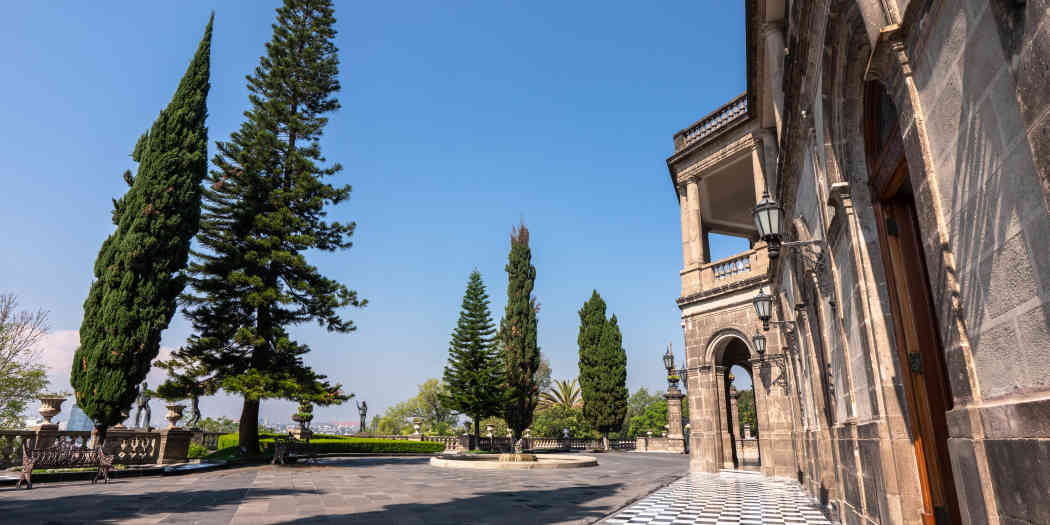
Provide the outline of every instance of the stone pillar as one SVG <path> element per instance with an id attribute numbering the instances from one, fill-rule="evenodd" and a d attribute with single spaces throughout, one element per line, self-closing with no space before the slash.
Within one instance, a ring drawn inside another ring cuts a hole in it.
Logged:
<path id="1" fill-rule="evenodd" d="M 731 386 L 729 395 L 731 408 L 730 412 L 731 418 L 731 427 L 733 435 L 736 440 L 740 440 L 742 437 L 738 411 L 738 393 L 735 386 Z"/>
<path id="2" fill-rule="evenodd" d="M 715 385 L 715 367 L 708 365 L 700 365 L 698 372 L 697 388 L 689 392 L 695 392 L 696 403 L 691 403 L 691 410 L 695 419 L 692 436 L 693 442 L 690 447 L 691 459 L 690 469 L 694 472 L 716 473 L 720 471 L 722 463 L 721 456 L 720 418 L 717 417 L 718 409 L 717 389 Z"/>
<path id="3" fill-rule="evenodd" d="M 687 186 L 682 186 L 679 191 L 681 226 L 681 234 L 683 261 L 683 269 L 688 269 L 691 265 L 691 244 L 689 214 L 689 204 Z"/>
<path id="4" fill-rule="evenodd" d="M 158 454 L 157 464 L 164 464 L 183 463 L 187 461 L 189 444 L 193 436 L 193 432 L 176 428 L 169 428 L 160 431 L 159 456 Z"/>
<path id="5" fill-rule="evenodd" d="M 783 79 L 785 47 L 784 26 L 782 21 L 765 23 L 762 29 L 765 42 L 765 50 L 766 78 L 762 85 L 772 86 L 771 93 L 774 117 L 775 123 L 778 133 L 782 133 L 782 126 L 784 107 Z"/>
<path id="6" fill-rule="evenodd" d="M 56 424 L 43 423 L 32 429 L 36 432 L 33 437 L 33 448 L 45 448 L 50 446 L 55 442 L 58 432 L 58 425 Z M 21 454 L 20 450 L 17 454 Z"/>
<path id="7" fill-rule="evenodd" d="M 684 396 L 678 388 L 675 387 L 670 389 L 664 396 L 667 401 L 668 411 L 668 437 L 680 439 L 684 439 L 682 420 L 682 400 Z"/>
<path id="8" fill-rule="evenodd" d="M 730 434 L 729 407 L 728 393 L 726 388 L 728 369 L 723 366 L 716 366 L 716 389 L 718 401 L 719 431 L 719 439 L 721 443 L 720 468 L 729 469 L 735 468 L 732 451 L 732 442 Z"/>
<path id="9" fill-rule="evenodd" d="M 756 137 L 755 142 L 751 149 L 752 173 L 754 187 L 755 201 L 756 205 L 761 200 L 763 193 L 766 189 L 766 175 L 765 164 L 763 160 L 763 155 L 761 139 L 754 134 L 751 136 Z"/>
<path id="10" fill-rule="evenodd" d="M 687 182 L 688 211 L 686 221 L 688 225 L 690 250 L 689 263 L 689 267 L 696 267 L 705 263 L 705 256 L 702 239 L 703 233 L 701 217 L 700 198 L 698 186 L 698 180 L 694 178 Z"/>

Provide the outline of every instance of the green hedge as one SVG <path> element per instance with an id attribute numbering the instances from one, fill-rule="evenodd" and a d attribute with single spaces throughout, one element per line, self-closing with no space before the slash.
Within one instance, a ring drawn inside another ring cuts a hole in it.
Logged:
<path id="1" fill-rule="evenodd" d="M 398 440 L 371 438 L 362 438 L 316 434 L 310 441 L 312 448 L 319 453 L 432 453 L 444 451 L 444 444 L 435 442 Z M 234 448 L 239 445 L 238 434 L 226 434 L 219 437 L 218 446 L 219 450 Z M 260 434 L 260 447 L 263 453 L 272 453 L 275 434 Z"/>

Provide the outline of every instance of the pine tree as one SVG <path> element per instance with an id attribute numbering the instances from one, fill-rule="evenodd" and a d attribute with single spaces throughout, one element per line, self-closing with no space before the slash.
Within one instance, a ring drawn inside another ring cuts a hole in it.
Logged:
<path id="1" fill-rule="evenodd" d="M 444 371 L 444 378 L 449 394 L 443 401 L 449 407 L 472 418 L 474 423 L 475 443 L 479 443 L 481 420 L 486 417 L 497 415 L 502 405 L 501 401 L 502 365 L 495 344 L 495 326 L 490 314 L 488 297 L 479 271 L 474 270 L 470 275 L 457 326 L 453 332 L 449 348 L 449 359 Z"/>
<path id="2" fill-rule="evenodd" d="M 159 350 L 162 330 L 166 329 L 176 309 L 176 301 L 185 284 L 183 270 L 186 266 L 191 240 L 198 231 L 201 205 L 201 183 L 207 173 L 207 96 L 209 89 L 212 16 L 196 52 L 171 101 L 135 146 L 131 159 L 139 163 L 137 177 L 126 171 L 124 177 L 130 188 L 123 197 L 114 201 L 113 221 L 118 229 L 103 242 L 94 269 L 94 279 L 84 306 L 84 316 L 79 334 L 81 344 L 75 353 L 70 378 L 77 404 L 95 423 L 95 444 L 103 443 L 106 427 L 120 422 L 138 394 L 138 384 L 142 382 Z"/>
<path id="3" fill-rule="evenodd" d="M 538 400 L 539 390 L 535 375 L 540 364 L 540 353 L 537 343 L 537 315 L 539 307 L 532 295 L 536 271 L 531 262 L 531 251 L 529 247 L 529 230 L 522 224 L 512 230 L 509 261 L 505 268 L 508 274 L 507 302 L 504 316 L 500 324 L 499 337 L 502 343 L 502 354 L 504 362 L 504 401 L 503 414 L 516 442 L 531 423 Z"/>
<path id="4" fill-rule="evenodd" d="M 608 433 L 620 430 L 626 416 L 628 395 L 626 387 L 626 354 L 622 346 L 622 338 L 615 315 L 609 320 L 605 319 L 606 305 L 596 290 L 579 311 L 580 325 L 578 337 L 580 381 L 583 404 L 583 413 L 588 422 L 602 434 L 606 447 Z"/>
<path id="5" fill-rule="evenodd" d="M 340 89 L 334 12 L 331 0 L 286 0 L 277 10 L 272 39 L 253 74 L 248 77 L 250 107 L 239 130 L 232 133 L 228 142 L 218 142 L 205 199 L 199 242 L 203 249 L 195 252 L 190 268 L 193 293 L 185 295 L 186 313 L 197 332 L 180 352 L 205 364 L 224 390 L 244 397 L 239 429 L 240 445 L 250 451 L 258 450 L 258 413 L 262 398 L 337 400 L 343 395 L 302 361 L 310 347 L 292 340 L 287 327 L 315 320 L 330 331 L 348 333 L 356 327 L 336 312 L 345 305 L 362 307 L 367 303 L 344 285 L 323 275 L 305 259 L 307 251 L 335 251 L 349 248 L 355 224 L 325 221 L 327 207 L 347 200 L 350 186 L 336 187 L 322 181 L 342 170 L 338 163 L 325 166 L 319 143 L 328 115 L 341 107 L 334 94 Z"/>

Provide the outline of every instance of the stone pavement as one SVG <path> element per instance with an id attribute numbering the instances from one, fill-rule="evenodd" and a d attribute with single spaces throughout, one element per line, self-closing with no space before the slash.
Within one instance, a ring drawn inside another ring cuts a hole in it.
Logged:
<path id="1" fill-rule="evenodd" d="M 523 471 L 480 471 L 431 467 L 425 457 L 332 458 L 305 465 L 246 467 L 180 476 L 114 479 L 109 485 L 92 485 L 86 481 L 37 484 L 31 491 L 0 488 L 0 522 L 23 525 L 39 524 L 120 523 L 124 524 L 185 523 L 201 524 L 328 523 L 441 524 L 497 523 L 504 524 L 593 523 L 683 476 L 689 468 L 687 455 L 628 453 L 596 454 L 600 466 L 585 468 Z"/>
<path id="2" fill-rule="evenodd" d="M 819 508 L 794 480 L 773 480 L 754 473 L 736 471 L 717 474 L 693 474 L 683 478 L 618 512 L 602 523 L 609 525 L 643 524 L 754 525 L 831 525 Z"/>

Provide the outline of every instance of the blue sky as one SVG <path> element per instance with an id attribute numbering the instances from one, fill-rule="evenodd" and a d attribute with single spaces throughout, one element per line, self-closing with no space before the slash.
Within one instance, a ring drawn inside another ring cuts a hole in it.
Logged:
<path id="1" fill-rule="evenodd" d="M 578 309 L 596 288 L 619 319 L 628 356 L 628 387 L 663 388 L 660 355 L 671 340 L 680 362 L 684 345 L 677 306 L 681 260 L 679 212 L 664 161 L 673 149 L 672 134 L 746 89 L 743 2 L 695 1 L 644 4 L 620 2 L 341 2 L 337 4 L 343 109 L 332 116 L 322 146 L 327 157 L 345 166 L 337 181 L 353 185 L 352 200 L 332 209 L 330 217 L 359 224 L 351 251 L 310 257 L 329 276 L 341 280 L 370 301 L 368 308 L 345 312 L 360 328 L 353 334 L 329 334 L 310 324 L 293 331 L 314 349 L 307 361 L 368 402 L 373 413 L 414 394 L 418 383 L 441 374 L 468 275 L 475 266 L 484 274 L 496 320 L 503 312 L 510 228 L 522 218 L 531 230 L 539 314 L 539 343 L 557 379 L 576 376 Z M 45 360 L 55 368 L 56 385 L 68 384 L 68 365 L 99 245 L 112 230 L 110 199 L 126 191 L 119 174 L 133 165 L 128 156 L 136 140 L 170 98 L 198 42 L 210 11 L 216 11 L 209 104 L 210 150 L 239 126 L 247 101 L 244 77 L 254 69 L 270 35 L 276 1 L 106 2 L 105 7 L 27 1 L 9 6 L 5 30 L 0 33 L 0 66 L 6 73 L 0 88 L 0 158 L 4 158 L 0 214 L 5 248 L 0 254 L 0 290 L 18 293 L 23 307 L 49 309 L 53 334 L 45 346 Z M 238 415 L 239 402 L 222 396 L 201 403 L 206 415 Z M 178 347 L 190 332 L 180 313 L 164 336 L 164 347 Z M 353 403 L 320 410 L 318 420 L 358 420 Z M 285 421 L 291 405 L 271 401 L 263 404 L 262 415 Z M 714 240 L 714 258 L 740 251 L 740 244 Z"/>

